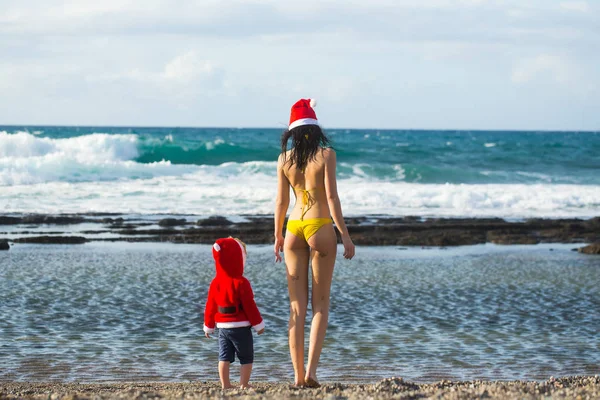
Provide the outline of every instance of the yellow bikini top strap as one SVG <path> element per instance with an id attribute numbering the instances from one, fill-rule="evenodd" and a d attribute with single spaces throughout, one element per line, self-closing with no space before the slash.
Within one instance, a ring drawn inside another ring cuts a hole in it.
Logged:
<path id="1" fill-rule="evenodd" d="M 304 189 L 302 189 L 303 194 L 302 197 L 302 211 L 300 220 L 301 219 L 302 221 L 305 215 L 308 211 L 309 209 L 308 204 L 310 200 L 310 195 L 308 190 Z"/>
<path id="2" fill-rule="evenodd" d="M 311 198 L 310 191 L 316 189 L 306 190 L 307 189 L 294 188 L 296 191 L 296 189 L 302 191 L 302 211 L 300 220 L 304 220 L 303 219 L 305 215 L 311 207 L 312 206 L 311 202 Z"/>

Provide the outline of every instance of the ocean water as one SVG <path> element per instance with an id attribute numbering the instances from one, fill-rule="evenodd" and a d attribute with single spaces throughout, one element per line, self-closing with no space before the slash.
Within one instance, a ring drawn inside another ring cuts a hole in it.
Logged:
<path id="1" fill-rule="evenodd" d="M 359 247 L 353 261 L 338 259 L 333 281 L 330 323 L 318 373 L 323 382 L 374 382 L 384 377 L 399 376 L 415 381 L 428 382 L 444 379 L 541 380 L 554 376 L 600 374 L 600 298 L 598 294 L 600 271 L 596 258 L 572 252 L 568 245 L 507 246 L 481 245 L 447 249 L 380 247 Z M 160 381 L 217 380 L 218 340 L 203 338 L 203 303 L 215 269 L 209 245 L 185 245 L 112 243 L 90 243 L 83 245 L 21 245 L 0 254 L 0 381 Z M 284 266 L 273 262 L 271 246 L 250 246 L 246 274 L 254 288 L 256 300 L 266 323 L 266 334 L 255 337 L 254 381 L 291 381 L 293 376 L 287 345 L 288 300 Z M 237 363 L 231 370 L 237 380 Z"/>
<path id="2" fill-rule="evenodd" d="M 66 213 L 111 212 L 146 215 L 169 214 L 206 216 L 213 215 L 272 214 L 276 181 L 276 161 L 282 129 L 63 127 L 0 126 L 0 208 L 7 213 Z M 358 130 L 326 129 L 338 154 L 338 183 L 345 215 L 352 216 L 371 214 L 463 217 L 490 216 L 508 218 L 549 217 L 590 217 L 600 215 L 600 132 L 529 132 Z"/>

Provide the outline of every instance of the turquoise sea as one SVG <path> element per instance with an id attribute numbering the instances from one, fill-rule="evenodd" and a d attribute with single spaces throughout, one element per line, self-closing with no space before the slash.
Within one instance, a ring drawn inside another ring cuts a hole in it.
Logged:
<path id="1" fill-rule="evenodd" d="M 275 172 L 281 129 L 172 128 L 0 126 L 0 207 L 8 213 L 64 213 L 115 212 L 131 214 L 228 215 L 272 213 L 276 180 Z M 352 130 L 329 129 L 328 133 L 338 154 L 338 182 L 346 215 L 368 215 L 372 214 L 429 216 L 526 218 L 533 217 L 592 217 L 600 214 L 600 132 L 567 132 Z"/>

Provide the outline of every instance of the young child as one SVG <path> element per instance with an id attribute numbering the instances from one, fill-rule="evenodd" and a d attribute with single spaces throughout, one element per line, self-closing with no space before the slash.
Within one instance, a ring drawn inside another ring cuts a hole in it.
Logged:
<path id="1" fill-rule="evenodd" d="M 249 383 L 254 355 L 253 342 L 251 327 L 260 335 L 264 332 L 265 325 L 255 302 L 253 292 L 250 283 L 243 275 L 246 258 L 246 246 L 240 239 L 229 237 L 219 239 L 214 243 L 212 251 L 216 266 L 216 276 L 210 284 L 204 315 L 204 331 L 207 338 L 214 332 L 216 326 L 219 330 L 219 373 L 221 384 L 223 389 L 233 388 L 229 378 L 229 368 L 236 354 L 241 365 L 240 374 L 240 382 L 241 388 L 250 388 Z"/>

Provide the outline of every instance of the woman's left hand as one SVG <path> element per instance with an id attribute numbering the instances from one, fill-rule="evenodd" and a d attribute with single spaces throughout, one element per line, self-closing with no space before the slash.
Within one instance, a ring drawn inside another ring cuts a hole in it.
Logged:
<path id="1" fill-rule="evenodd" d="M 274 247 L 275 259 L 276 262 L 281 262 L 282 260 L 281 252 L 283 251 L 284 239 L 284 235 L 279 235 L 281 236 L 276 236 Z"/>
<path id="2" fill-rule="evenodd" d="M 344 235 L 346 236 L 342 236 L 342 240 L 344 248 L 344 255 L 343 253 L 344 258 L 350 260 L 354 257 L 355 253 L 355 246 L 352 241 L 349 235 Z"/>

